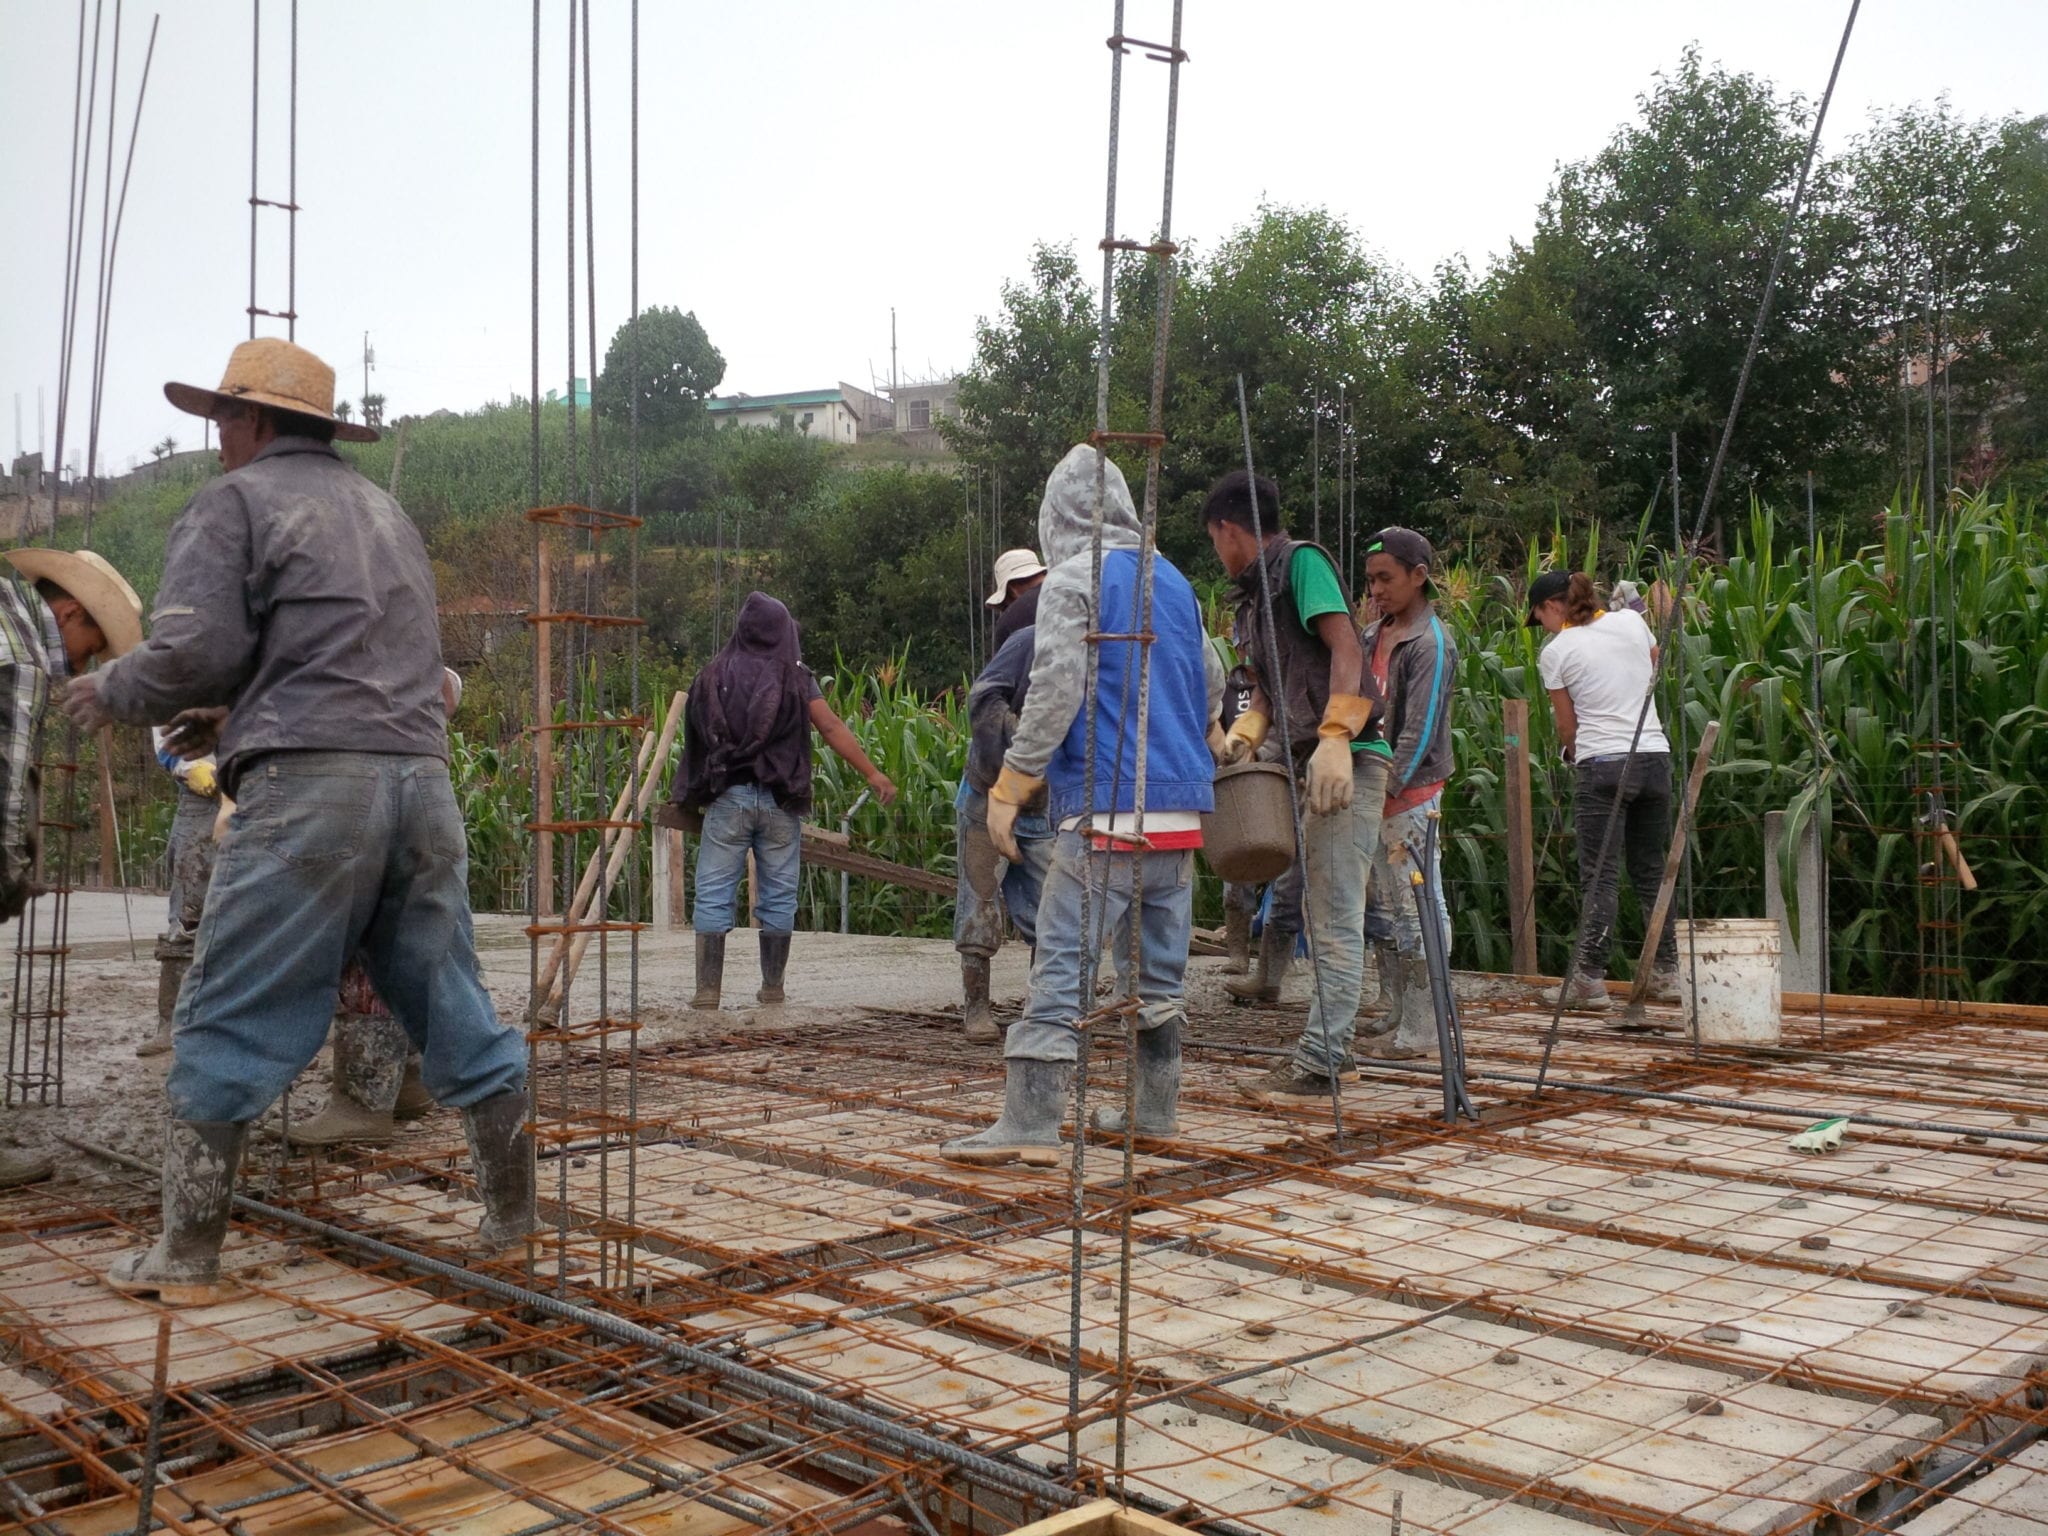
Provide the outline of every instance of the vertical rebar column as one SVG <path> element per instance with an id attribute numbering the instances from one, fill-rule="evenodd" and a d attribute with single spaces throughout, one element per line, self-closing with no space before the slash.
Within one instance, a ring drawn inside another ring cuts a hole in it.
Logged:
<path id="1" fill-rule="evenodd" d="M 46 727 L 38 727 L 31 760 L 42 764 L 42 779 L 34 808 L 41 834 L 37 866 L 31 876 L 44 892 L 28 903 L 16 925 L 15 985 L 10 1009 L 4 1077 L 0 1095 L 6 1104 L 63 1105 L 64 1026 L 67 1004 L 68 918 L 74 833 L 78 824 L 77 787 L 80 734 L 75 726 L 67 726 L 65 758 L 53 763 L 46 760 Z M 59 814 L 49 814 L 53 801 Z"/>

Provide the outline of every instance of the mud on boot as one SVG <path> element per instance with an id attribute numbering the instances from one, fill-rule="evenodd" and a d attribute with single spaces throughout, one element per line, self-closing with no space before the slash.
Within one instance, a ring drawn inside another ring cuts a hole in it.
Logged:
<path id="1" fill-rule="evenodd" d="M 439 1106 L 423 1082 L 421 1054 L 415 1050 L 409 1050 L 406 1055 L 404 1071 L 392 1117 L 399 1122 L 415 1121 L 428 1115 Z"/>
<path id="2" fill-rule="evenodd" d="M 1245 975 L 1250 968 L 1250 932 L 1251 914 L 1248 909 L 1227 905 L 1225 913 L 1225 937 L 1226 959 L 1221 969 L 1225 975 Z"/>
<path id="3" fill-rule="evenodd" d="M 1649 976 L 1644 995 L 1646 1001 L 1657 1004 L 1674 1005 L 1683 1003 L 1680 974 L 1676 961 L 1655 964 Z"/>
<path id="4" fill-rule="evenodd" d="M 698 934 L 695 939 L 696 987 L 690 1005 L 694 1010 L 711 1011 L 719 1009 L 727 934 Z"/>
<path id="5" fill-rule="evenodd" d="M 232 1206 L 234 1182 L 247 1132 L 247 1123 L 171 1121 L 167 1124 L 161 1199 L 163 1231 L 152 1246 L 119 1255 L 104 1273 L 107 1285 L 126 1294 L 155 1295 L 167 1306 L 210 1305 L 227 1297 L 236 1287 L 220 1278 L 220 1256 Z"/>
<path id="6" fill-rule="evenodd" d="M 1039 1167 L 1057 1166 L 1063 1147 L 1059 1133 L 1074 1065 L 1070 1063 L 1011 1057 L 1007 1062 L 1004 1108 L 997 1122 L 986 1130 L 943 1143 L 939 1151 L 945 1160 L 972 1165 L 1000 1165 L 1016 1162 Z"/>
<path id="7" fill-rule="evenodd" d="M 344 1012 L 336 1018 L 332 1027 L 333 1070 L 330 1096 L 325 1109 L 302 1124 L 291 1124 L 287 1137 L 294 1146 L 321 1147 L 347 1144 L 384 1145 L 396 1135 L 394 1111 L 405 1073 L 409 1041 L 401 1025 L 388 1016 Z"/>
<path id="8" fill-rule="evenodd" d="M 1581 972 L 1572 977 L 1569 983 L 1543 989 L 1539 1001 L 1546 1007 L 1557 1007 L 1562 992 L 1564 1011 L 1602 1013 L 1611 1010 L 1612 1003 L 1602 977 Z"/>
<path id="9" fill-rule="evenodd" d="M 966 1042 L 977 1044 L 993 1044 L 1002 1040 L 1002 1032 L 994 1021 L 990 1000 L 990 956 L 962 953 L 961 958 L 963 989 L 962 1017 Z"/>
<path id="10" fill-rule="evenodd" d="M 1165 1139 L 1178 1135 L 1177 1106 L 1182 1064 L 1182 1025 L 1178 1020 L 1138 1032 L 1135 1065 L 1136 1132 L 1141 1136 Z M 1121 1135 L 1127 1129 L 1122 1105 L 1091 1110 L 1090 1125 L 1098 1131 Z"/>
<path id="11" fill-rule="evenodd" d="M 1400 989 L 1400 1021 L 1394 1029 L 1371 1038 L 1363 1054 L 1367 1059 L 1392 1060 L 1434 1058 L 1439 1053 L 1435 1007 L 1426 959 L 1419 955 L 1399 957 L 1396 972 Z"/>
<path id="12" fill-rule="evenodd" d="M 1378 1012 L 1368 1019 L 1361 1016 L 1359 1033 L 1368 1038 L 1383 1036 L 1398 1030 L 1403 1014 L 1404 990 L 1401 983 L 1400 957 L 1397 945 L 1377 940 L 1371 947 L 1378 981 Z"/>
<path id="13" fill-rule="evenodd" d="M 764 1005 L 781 1004 L 785 999 L 784 979 L 793 935 L 787 932 L 763 932 L 759 934 L 759 949 L 762 984 L 757 993 L 757 1001 Z"/>
<path id="14" fill-rule="evenodd" d="M 1225 980 L 1224 990 L 1234 1003 L 1276 1005 L 1280 999 L 1286 976 L 1294 957 L 1297 935 L 1283 931 L 1270 921 L 1261 933 L 1256 966 L 1250 975 L 1240 980 Z"/>
<path id="15" fill-rule="evenodd" d="M 159 975 L 157 1016 L 157 1027 L 153 1034 L 134 1049 L 137 1057 L 147 1058 L 169 1053 L 173 1048 L 173 1021 L 177 999 L 190 963 L 190 953 L 167 952 L 164 943 L 158 944 Z"/>
<path id="16" fill-rule="evenodd" d="M 469 1247 L 473 1256 L 484 1258 L 523 1258 L 536 1225 L 536 1180 L 532 1137 L 525 1127 L 529 1105 L 525 1088 L 503 1091 L 463 1111 L 464 1127 L 479 1195 L 485 1208 L 480 1227 Z"/>

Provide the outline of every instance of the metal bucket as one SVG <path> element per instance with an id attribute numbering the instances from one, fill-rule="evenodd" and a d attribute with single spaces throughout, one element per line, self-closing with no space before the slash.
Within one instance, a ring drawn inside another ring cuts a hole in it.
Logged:
<path id="1" fill-rule="evenodd" d="M 1278 764 L 1253 761 L 1221 768 L 1216 773 L 1214 787 L 1215 809 L 1203 820 L 1203 850 L 1210 865 L 1221 878 L 1232 883 L 1259 884 L 1278 878 L 1293 862 L 1295 849 L 1287 767 Z"/>

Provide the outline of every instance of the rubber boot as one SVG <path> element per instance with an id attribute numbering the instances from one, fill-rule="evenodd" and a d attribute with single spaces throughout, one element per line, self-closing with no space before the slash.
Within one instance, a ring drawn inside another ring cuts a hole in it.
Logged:
<path id="1" fill-rule="evenodd" d="M 1376 1037 L 1365 1053 L 1369 1058 L 1387 1060 L 1434 1058 L 1439 1050 L 1434 1003 L 1426 958 L 1419 955 L 1400 957 L 1397 972 L 1401 991 L 1399 1024 L 1391 1031 Z"/>
<path id="2" fill-rule="evenodd" d="M 1240 980 L 1229 980 L 1224 983 L 1225 992 L 1236 1003 L 1271 1005 L 1278 1003 L 1287 972 L 1293 960 L 1297 936 L 1269 923 L 1261 933 L 1256 967 L 1250 975 Z"/>
<path id="3" fill-rule="evenodd" d="M 962 1014 L 965 1040 L 974 1044 L 992 1044 L 1002 1040 L 1002 1033 L 993 1018 L 990 1001 L 990 957 L 963 953 L 961 959 L 964 998 Z"/>
<path id="4" fill-rule="evenodd" d="M 1398 1029 L 1403 1015 L 1404 990 L 1401 984 L 1400 956 L 1397 945 L 1389 942 L 1377 942 L 1372 945 L 1379 992 L 1378 1006 L 1380 1011 L 1367 1021 L 1362 1021 L 1361 1034 L 1368 1038 L 1386 1035 Z"/>
<path id="5" fill-rule="evenodd" d="M 1225 935 L 1226 957 L 1222 972 L 1228 975 L 1246 975 L 1250 964 L 1250 930 L 1251 914 L 1249 910 L 1233 906 L 1225 909 Z"/>
<path id="6" fill-rule="evenodd" d="M 698 934 L 696 938 L 696 989 L 690 1005 L 695 1010 L 713 1011 L 719 1009 L 727 934 Z"/>
<path id="7" fill-rule="evenodd" d="M 1136 1134 L 1162 1139 L 1177 1136 L 1177 1101 L 1182 1071 L 1182 1026 L 1178 1020 L 1138 1032 L 1135 1065 Z M 1125 1130 L 1125 1113 L 1120 1106 L 1097 1108 L 1091 1112 L 1091 1126 L 1097 1130 L 1121 1135 Z"/>
<path id="8" fill-rule="evenodd" d="M 528 1096 L 524 1088 L 501 1092 L 463 1111 L 465 1133 L 479 1194 L 485 1209 L 472 1249 L 475 1256 L 489 1258 L 523 1258 L 536 1225 L 536 1183 L 532 1137 L 526 1129 Z"/>
<path id="9" fill-rule="evenodd" d="M 157 1028 L 151 1037 L 135 1048 L 135 1055 L 145 1058 L 166 1054 L 173 1049 L 172 1028 L 177 999 L 190 963 L 189 957 L 167 956 L 160 955 Z"/>
<path id="10" fill-rule="evenodd" d="M 235 1287 L 220 1278 L 220 1255 L 232 1206 L 234 1182 L 247 1132 L 247 1123 L 171 1121 L 167 1124 L 161 1199 L 163 1232 L 152 1246 L 119 1255 L 104 1274 L 112 1289 L 130 1294 L 154 1294 L 167 1306 L 210 1305 L 227 1297 Z"/>
<path id="11" fill-rule="evenodd" d="M 425 1117 L 437 1108 L 437 1102 L 423 1084 L 421 1055 L 418 1051 L 407 1050 L 403 1074 L 392 1117 L 399 1122 L 409 1122 Z"/>
<path id="12" fill-rule="evenodd" d="M 400 1091 L 409 1043 L 402 1027 L 389 1017 L 344 1012 L 337 1016 L 332 1027 L 333 1070 L 329 1102 L 320 1113 L 289 1128 L 288 1137 L 294 1146 L 322 1147 L 346 1144 L 381 1145 L 390 1142 L 397 1133 L 393 1111 Z"/>
<path id="13" fill-rule="evenodd" d="M 793 935 L 787 932 L 763 932 L 759 934 L 759 948 L 762 984 L 757 993 L 757 1002 L 766 1005 L 781 1004 L 785 999 L 784 978 Z"/>
<path id="14" fill-rule="evenodd" d="M 1050 1167 L 1058 1164 L 1062 1148 L 1059 1132 L 1073 1064 L 1012 1057 L 1007 1061 L 1004 1109 L 996 1123 L 983 1131 L 943 1143 L 940 1150 L 944 1159 L 963 1164 L 998 1165 L 1019 1162 L 1027 1166 Z"/>

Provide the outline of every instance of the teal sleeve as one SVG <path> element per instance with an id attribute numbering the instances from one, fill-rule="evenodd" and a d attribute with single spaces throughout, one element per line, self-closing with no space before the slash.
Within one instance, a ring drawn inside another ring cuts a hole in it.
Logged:
<path id="1" fill-rule="evenodd" d="M 1303 627 L 1313 631 L 1316 619 L 1327 614 L 1345 614 L 1350 611 L 1334 568 L 1328 558 L 1314 547 L 1304 546 L 1295 552 L 1290 563 L 1289 584 L 1295 603 L 1297 616 Z"/>

